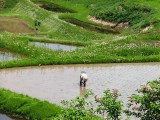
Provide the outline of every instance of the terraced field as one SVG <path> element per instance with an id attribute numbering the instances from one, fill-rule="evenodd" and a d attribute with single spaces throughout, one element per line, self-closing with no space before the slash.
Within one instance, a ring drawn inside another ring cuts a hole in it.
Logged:
<path id="1" fill-rule="evenodd" d="M 0 56 L 3 50 L 5 50 L 16 55 L 25 56 L 17 59 L 5 59 L 0 62 L 0 68 L 6 68 L 30 66 L 53 65 L 76 64 L 114 63 L 153 62 L 160 62 L 160 18 L 159 20 L 160 13 L 159 9 L 160 5 L 158 0 L 109 0 L 105 1 L 101 0 L 0 0 Z M 67 47 L 72 46 L 79 49 L 66 50 L 51 48 L 49 44 L 59 44 L 67 46 Z M 32 116 L 28 112 L 27 116 L 32 119 Z M 12 113 L 14 111 L 6 110 Z M 2 56 L 4 59 L 4 51 Z M 32 44 L 30 43 L 39 43 L 37 44 Z M 47 46 L 42 47 L 43 44 Z M 12 55 L 8 56 L 12 58 Z M 24 98 L 25 99 L 31 99 L 29 98 Z M 1 90 L 5 93 L 5 91 Z"/>

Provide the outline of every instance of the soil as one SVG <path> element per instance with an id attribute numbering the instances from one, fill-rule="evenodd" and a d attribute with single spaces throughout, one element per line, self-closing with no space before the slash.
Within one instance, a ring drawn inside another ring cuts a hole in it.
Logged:
<path id="1" fill-rule="evenodd" d="M 94 17 L 89 16 L 88 19 L 94 22 L 99 23 L 105 25 L 111 26 L 113 28 L 119 27 L 124 28 L 128 28 L 129 26 L 129 22 L 119 23 L 114 23 L 109 21 L 105 21 L 101 19 L 98 19 Z"/>
<path id="2" fill-rule="evenodd" d="M 147 26 L 141 31 L 144 32 L 148 31 L 148 30 L 153 28 L 153 25 L 149 25 L 151 26 Z"/>
<path id="3" fill-rule="evenodd" d="M 90 18 L 88 19 L 94 22 L 99 23 L 104 25 L 115 26 L 116 24 L 112 22 L 101 20 L 102 19 L 97 19 L 94 17 L 89 16 L 88 18 Z"/>
<path id="4" fill-rule="evenodd" d="M 5 31 L 13 33 L 32 33 L 34 34 L 38 31 L 36 31 L 32 28 L 24 21 L 23 20 L 18 18 L 4 17 L 0 17 L 0 29 L 1 31 Z"/>

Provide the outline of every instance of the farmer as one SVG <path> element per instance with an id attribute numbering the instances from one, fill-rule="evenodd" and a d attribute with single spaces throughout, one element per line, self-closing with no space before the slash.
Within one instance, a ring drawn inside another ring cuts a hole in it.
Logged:
<path id="1" fill-rule="evenodd" d="M 85 71 L 81 71 L 80 78 L 80 85 L 81 87 L 83 83 L 84 87 L 86 86 L 86 82 L 88 81 L 88 77 Z"/>

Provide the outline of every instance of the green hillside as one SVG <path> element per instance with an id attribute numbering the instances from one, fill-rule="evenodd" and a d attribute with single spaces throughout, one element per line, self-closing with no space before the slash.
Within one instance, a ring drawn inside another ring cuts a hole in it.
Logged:
<path id="1" fill-rule="evenodd" d="M 28 0 L 18 0 L 14 1 L 6 0 L 1 0 L 2 6 L 1 4 L 0 24 L 2 23 L 0 30 L 1 37 L 0 38 L 0 47 L 23 55 L 27 56 L 17 61 L 9 61 L 0 63 L 1 68 L 7 67 L 40 65 L 53 64 L 66 64 L 89 63 L 97 63 L 120 62 L 155 62 L 160 60 L 159 43 L 159 9 L 159 3 L 155 0 L 150 1 L 146 0 L 137 1 L 137 0 L 130 2 L 130 0 L 116 0 L 112 1 L 94 0 L 35 0 L 32 1 Z M 83 49 L 79 49 L 72 51 L 54 51 L 29 44 L 31 41 L 35 41 L 53 43 L 58 43 L 70 45 L 84 46 Z M 89 17 L 93 17 L 98 20 L 101 19 L 105 21 L 115 23 L 112 26 L 89 20 Z M 128 23 L 124 28 L 124 23 Z M 20 44 L 21 47 L 17 46 Z"/>

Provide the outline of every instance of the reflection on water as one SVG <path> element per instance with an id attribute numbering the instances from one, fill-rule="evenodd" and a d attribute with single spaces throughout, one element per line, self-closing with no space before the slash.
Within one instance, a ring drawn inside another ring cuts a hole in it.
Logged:
<path id="1" fill-rule="evenodd" d="M 86 87 L 80 87 L 80 95 L 82 95 L 82 96 L 86 94 L 87 90 Z"/>
<path id="2" fill-rule="evenodd" d="M 74 50 L 78 48 L 77 46 L 64 45 L 60 44 L 50 43 L 36 42 L 30 42 L 33 44 L 41 47 L 45 47 L 53 50 L 66 50 L 64 51 Z"/>
<path id="3" fill-rule="evenodd" d="M 9 89 L 18 93 L 28 94 L 30 96 L 38 98 L 42 100 L 47 100 L 51 102 L 60 104 L 61 100 L 69 100 L 74 98 L 85 92 L 85 89 L 80 88 L 79 83 L 79 76 L 81 71 L 86 71 L 89 78 L 87 82 L 86 89 L 92 89 L 95 94 L 99 97 L 103 94 L 103 90 L 107 88 L 112 89 L 118 89 L 122 95 L 121 98 L 124 102 L 127 102 L 127 97 L 131 95 L 140 85 L 147 83 L 147 81 L 158 79 L 160 76 L 160 63 L 145 63 L 141 64 L 140 63 L 136 64 L 98 64 L 76 65 L 55 65 L 51 66 L 31 67 L 14 68 L 6 69 L 0 69 L 0 87 L 2 88 Z"/>
<path id="4" fill-rule="evenodd" d="M 0 62 L 4 61 L 13 60 L 17 60 L 18 58 L 11 53 L 2 51 L 0 51 Z"/>
<path id="5" fill-rule="evenodd" d="M 4 114 L 0 114 L 0 120 L 15 120 L 9 117 Z"/>

